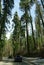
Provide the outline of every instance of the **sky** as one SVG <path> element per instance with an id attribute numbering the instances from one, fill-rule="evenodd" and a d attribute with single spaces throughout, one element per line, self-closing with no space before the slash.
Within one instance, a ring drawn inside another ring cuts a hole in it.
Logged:
<path id="1" fill-rule="evenodd" d="M 11 31 L 10 33 L 10 31 L 6 33 L 6 36 L 8 40 L 10 36 L 10 34 L 11 34 L 13 30 L 10 29 L 13 27 L 11 27 L 12 23 L 12 19 L 16 11 L 18 12 L 19 17 L 22 17 L 20 16 L 24 13 L 20 11 L 20 9 L 19 4 L 20 0 L 14 0 L 15 4 L 14 3 L 14 7 L 12 11 L 12 18 L 10 20 L 10 24 L 11 22 L 9 30 L 11 30 Z M 35 3 L 32 8 L 31 6 L 31 15 L 33 19 L 33 22 L 34 24 L 35 12 Z M 31 30 L 30 25 L 28 25 L 29 33 L 31 33 L 30 30 L 30 28 Z M 35 30 L 35 25 L 33 24 L 34 28 Z"/>

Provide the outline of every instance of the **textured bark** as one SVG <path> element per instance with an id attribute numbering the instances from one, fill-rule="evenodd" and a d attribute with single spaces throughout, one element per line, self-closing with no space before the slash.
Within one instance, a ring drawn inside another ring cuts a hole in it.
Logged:
<path id="1" fill-rule="evenodd" d="M 26 36 L 27 40 L 26 38 L 27 48 L 27 52 L 29 56 L 29 46 L 28 35 L 28 29 L 27 20 L 26 22 L 26 32 L 27 38 Z"/>
<path id="2" fill-rule="evenodd" d="M 33 27 L 32 20 L 31 22 L 32 34 L 34 45 L 34 49 L 36 49 L 36 44 L 34 34 Z"/>

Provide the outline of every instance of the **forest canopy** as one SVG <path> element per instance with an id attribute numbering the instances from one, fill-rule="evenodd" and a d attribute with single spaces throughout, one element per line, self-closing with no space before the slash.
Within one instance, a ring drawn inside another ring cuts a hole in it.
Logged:
<path id="1" fill-rule="evenodd" d="M 16 3 L 17 0 L 6 0 L 0 0 L 0 58 L 2 58 L 4 56 L 12 56 L 13 57 L 17 55 L 18 54 L 24 56 L 44 56 L 44 1 L 42 0 L 38 1 L 40 0 L 19 0 L 21 1 L 18 0 L 20 2 L 17 3 L 17 7 L 15 11 Z M 7 39 L 6 35 L 9 33 L 7 32 L 11 33 L 10 36 L 10 37 L 11 38 Z M 33 7 L 34 5 L 35 7 L 36 8 Z M 18 9 L 19 6 L 19 11 Z M 34 11 L 34 16 L 33 14 Z"/>

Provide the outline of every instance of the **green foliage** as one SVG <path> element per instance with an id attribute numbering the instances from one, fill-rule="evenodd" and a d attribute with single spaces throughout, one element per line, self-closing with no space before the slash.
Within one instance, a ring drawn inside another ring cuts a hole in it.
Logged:
<path id="1" fill-rule="evenodd" d="M 2 0 L 4 1 L 0 0 L 0 16 L 1 14 L 0 19 L 0 52 L 3 47 L 5 42 L 4 41 L 3 34 L 4 36 L 5 31 L 5 27 L 6 27 L 5 23 L 9 22 L 8 17 L 10 14 L 11 16 L 11 9 L 13 8 L 14 0 Z M 3 5 L 3 8 L 1 10 L 2 5 Z M 3 3 L 1 6 L 1 2 L 3 2 Z M 3 38 L 3 39 L 2 40 L 2 38 Z"/>
<path id="2" fill-rule="evenodd" d="M 13 29 L 14 27 L 14 29 L 11 35 L 9 40 L 7 40 L 5 36 L 6 34 L 7 26 L 6 28 L 6 23 L 9 23 L 9 17 L 10 17 L 12 12 L 11 11 L 12 7 L 13 9 L 14 4 L 14 0 L 2 0 L 4 1 L 0 0 L 0 55 L 1 57 L 0 58 L 3 56 L 12 56 L 12 57 L 18 54 L 23 55 L 30 56 L 32 56 L 30 55 L 35 56 L 33 55 L 38 56 L 37 54 L 40 53 L 38 54 L 43 53 L 44 39 L 44 33 L 43 35 L 44 31 L 44 24 L 43 20 L 44 20 L 43 18 L 42 9 L 40 4 L 39 1 L 35 0 L 20 0 L 19 7 L 20 5 L 20 9 L 23 13 L 23 14 L 20 19 L 17 12 L 15 12 L 12 22 L 14 23 Z M 32 17 L 30 11 L 32 10 L 30 10 L 33 5 L 34 3 L 36 7 L 35 13 L 35 17 L 34 21 L 36 29 L 35 28 L 35 32 L 34 30 Z M 28 26 L 29 22 L 31 24 L 30 28 L 31 26 L 31 31 L 32 33 L 33 34 L 29 35 Z M 43 7 L 44 9 L 44 6 L 42 0 L 41 1 Z M 3 3 L 2 5 L 1 3 L 2 1 Z M 3 4 L 3 8 L 2 7 Z"/>
<path id="3" fill-rule="evenodd" d="M 17 12 L 16 12 L 13 19 L 14 25 L 15 23 L 13 34 L 13 39 L 14 37 L 15 41 L 18 41 L 19 40 L 19 36 L 20 28 L 19 30 L 20 26 L 20 22 Z"/>
<path id="4" fill-rule="evenodd" d="M 30 13 L 30 9 L 32 4 L 34 4 L 30 1 L 32 0 L 23 0 L 25 1 L 21 0 L 20 1 L 20 7 L 21 11 L 25 12 L 24 13 L 21 18 L 21 19 L 25 24 L 26 22 L 26 27 L 25 25 L 26 29 L 26 38 L 27 48 L 27 52 L 29 55 L 29 46 L 28 33 L 28 24 L 30 21 L 32 29 L 32 34 L 34 42 L 34 46 L 35 44 L 35 42 L 33 29 L 32 19 L 29 13 Z"/>
<path id="5" fill-rule="evenodd" d="M 29 0 L 20 0 L 20 7 L 21 5 L 20 9 L 24 11 L 26 10 L 24 9 L 29 10 Z"/>
<path id="6" fill-rule="evenodd" d="M 13 52 L 14 55 L 18 49 L 18 44 L 20 44 L 20 22 L 17 12 L 15 12 L 13 20 L 15 27 L 14 25 L 13 37 L 12 35 L 13 41 L 13 43 L 12 41 L 14 48 L 13 46 L 13 50 L 14 54 Z"/>

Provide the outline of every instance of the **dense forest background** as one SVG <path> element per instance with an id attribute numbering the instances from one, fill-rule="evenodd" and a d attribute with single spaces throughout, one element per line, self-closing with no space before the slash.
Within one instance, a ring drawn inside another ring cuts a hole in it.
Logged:
<path id="1" fill-rule="evenodd" d="M 17 11 L 14 13 L 13 18 L 12 17 L 12 9 L 13 9 L 15 4 L 14 1 L 15 0 L 0 0 L 0 57 L 1 59 L 4 55 L 5 57 L 8 56 L 6 57 L 10 56 L 14 57 L 15 56 L 18 54 L 24 56 L 30 56 L 34 57 L 39 56 L 44 56 L 44 0 L 20 0 L 19 5 L 19 10 L 20 8 L 21 12 L 23 12 L 22 16 L 20 18 Z M 12 24 L 10 23 L 11 17 L 12 19 L 11 23 L 12 21 L 13 25 L 11 25 L 13 30 L 11 34 L 9 39 L 7 39 L 6 35 L 7 31 L 10 31 L 7 29 L 11 27 L 8 25 Z M 34 24 L 33 21 L 33 17 L 32 17 L 30 9 L 31 9 L 34 4 L 35 6 L 35 15 Z M 33 24 L 34 26 L 35 24 L 35 30 L 34 28 Z M 30 30 L 28 29 L 30 26 Z M 30 35 L 29 33 L 30 31 Z"/>

